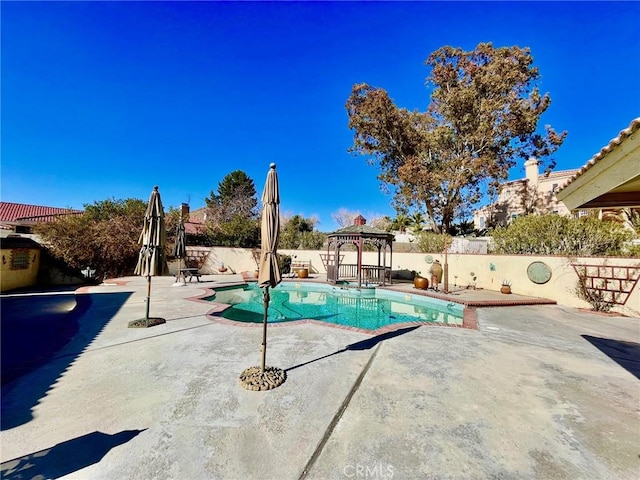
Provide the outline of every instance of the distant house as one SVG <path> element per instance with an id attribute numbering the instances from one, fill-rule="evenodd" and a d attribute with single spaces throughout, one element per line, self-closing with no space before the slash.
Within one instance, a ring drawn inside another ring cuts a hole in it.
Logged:
<path id="1" fill-rule="evenodd" d="M 40 268 L 42 248 L 32 234 L 32 228 L 36 223 L 49 222 L 63 215 L 76 215 L 84 213 L 78 210 L 7 202 L 0 202 L 0 245 L 1 254 L 0 277 L 0 291 L 4 292 L 9 290 L 36 285 Z"/>
<path id="2" fill-rule="evenodd" d="M 190 206 L 186 203 L 181 204 L 181 215 L 184 221 L 185 231 L 186 235 L 200 235 L 204 233 L 206 229 L 205 224 L 207 216 L 205 207 L 190 212 Z"/>
<path id="3" fill-rule="evenodd" d="M 0 229 L 10 232 L 21 234 L 28 234 L 32 233 L 32 227 L 38 223 L 52 221 L 62 215 L 78 215 L 84 212 L 72 209 L 33 205 L 8 202 L 0 202 Z"/>
<path id="4" fill-rule="evenodd" d="M 519 215 L 528 214 L 540 214 L 555 213 L 561 215 L 570 215 L 570 210 L 555 195 L 576 173 L 577 169 L 552 172 L 540 174 L 538 159 L 530 158 L 525 164 L 525 178 L 504 183 L 500 187 L 497 201 L 479 209 L 474 212 L 474 229 L 483 230 L 491 226 L 507 224 Z"/>

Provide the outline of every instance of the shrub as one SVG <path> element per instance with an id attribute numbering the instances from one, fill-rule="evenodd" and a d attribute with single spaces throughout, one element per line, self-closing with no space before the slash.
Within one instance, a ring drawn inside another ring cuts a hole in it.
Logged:
<path id="1" fill-rule="evenodd" d="M 575 292 L 578 297 L 588 302 L 592 306 L 592 310 L 602 312 L 609 312 L 615 303 L 615 299 L 611 298 L 610 292 L 607 292 L 600 289 L 604 287 L 602 279 L 598 285 L 592 286 L 591 285 L 587 276 L 585 267 L 576 273 L 578 273 L 578 280 L 577 280 Z"/>
<path id="2" fill-rule="evenodd" d="M 290 269 L 292 260 L 292 258 L 290 255 L 282 254 L 277 254 L 278 262 L 279 267 L 282 274 L 286 274 L 290 273 Z"/>
<path id="3" fill-rule="evenodd" d="M 424 253 L 443 252 L 448 245 L 450 245 L 453 239 L 449 234 L 438 234 L 431 232 L 422 232 L 418 235 L 417 242 L 418 248 L 420 252 Z"/>
<path id="4" fill-rule="evenodd" d="M 110 276 L 120 276 L 132 274 L 137 262 L 140 249 L 138 241 L 142 227 L 146 205 L 142 200 L 134 199 L 117 200 L 109 199 L 85 206 L 85 212 L 81 215 L 62 216 L 53 222 L 39 224 L 34 228 L 53 257 L 66 263 L 70 268 L 80 270 L 90 267 L 96 270 L 96 278 L 100 280 Z"/>
<path id="5" fill-rule="evenodd" d="M 526 254 L 584 256 L 596 256 L 600 255 L 617 256 L 624 256 L 627 249 L 626 245 L 633 237 L 633 233 L 617 222 L 603 221 L 594 216 L 590 216 L 578 219 L 552 214 L 540 216 L 531 215 L 518 217 L 508 227 L 498 227 L 491 232 L 493 239 L 493 249 L 494 253 L 513 254 Z"/>
<path id="6" fill-rule="evenodd" d="M 631 258 L 640 258 L 640 243 L 636 244 L 630 244 L 626 246 L 625 255 Z"/>

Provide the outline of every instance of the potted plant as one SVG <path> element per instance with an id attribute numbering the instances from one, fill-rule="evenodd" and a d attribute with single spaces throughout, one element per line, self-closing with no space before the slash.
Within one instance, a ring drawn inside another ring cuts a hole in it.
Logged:
<path id="1" fill-rule="evenodd" d="M 224 263 L 221 263 L 221 265 L 218 269 L 219 272 L 223 273 L 227 271 L 227 267 L 225 267 Z"/>
<path id="2" fill-rule="evenodd" d="M 501 290 L 500 288 L 501 293 L 506 294 L 510 294 L 511 292 L 511 282 L 505 279 L 505 280 L 502 281 Z"/>
<path id="3" fill-rule="evenodd" d="M 429 286 L 429 282 L 427 278 L 421 276 L 421 272 L 416 272 L 414 279 L 414 288 L 426 290 Z"/>

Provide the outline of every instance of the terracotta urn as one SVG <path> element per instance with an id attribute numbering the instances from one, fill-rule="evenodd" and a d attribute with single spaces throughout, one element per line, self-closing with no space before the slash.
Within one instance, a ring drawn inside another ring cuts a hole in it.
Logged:
<path id="1" fill-rule="evenodd" d="M 429 282 L 427 278 L 417 275 L 414 279 L 414 287 L 418 289 L 422 289 L 424 290 L 428 289 L 429 285 Z"/>

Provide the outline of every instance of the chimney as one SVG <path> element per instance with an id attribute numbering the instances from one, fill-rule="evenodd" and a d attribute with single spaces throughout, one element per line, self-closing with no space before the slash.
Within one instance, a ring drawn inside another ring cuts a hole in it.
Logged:
<path id="1" fill-rule="evenodd" d="M 364 225 L 366 224 L 366 220 L 362 215 L 358 215 L 354 220 L 354 225 L 359 226 Z"/>
<path id="2" fill-rule="evenodd" d="M 525 163 L 526 178 L 529 184 L 536 185 L 538 184 L 538 177 L 539 173 L 538 169 L 539 161 L 534 157 L 530 157 Z"/>
<path id="3" fill-rule="evenodd" d="M 181 218 L 186 221 L 187 221 L 189 216 L 190 210 L 189 204 L 187 203 L 182 203 L 181 206 Z"/>

